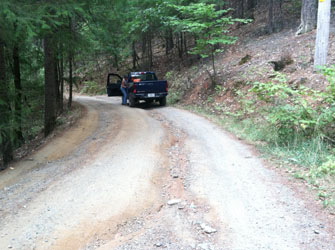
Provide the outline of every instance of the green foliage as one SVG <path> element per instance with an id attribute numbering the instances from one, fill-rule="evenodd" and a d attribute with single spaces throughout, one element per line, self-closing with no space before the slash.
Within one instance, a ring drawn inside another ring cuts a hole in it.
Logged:
<path id="1" fill-rule="evenodd" d="M 238 102 L 240 106 L 239 110 L 236 113 L 236 118 L 243 119 L 247 116 L 248 116 L 254 113 L 255 111 L 255 106 L 254 108 L 255 101 L 247 96 L 243 91 L 238 89 L 239 90 L 235 90 L 235 94 L 237 98 Z"/>
<path id="2" fill-rule="evenodd" d="M 236 42 L 237 38 L 232 36 L 227 35 L 229 27 L 236 22 L 241 22 L 246 23 L 250 20 L 236 19 L 226 16 L 230 9 L 224 10 L 217 10 L 215 4 L 212 4 L 200 2 L 200 3 L 181 4 L 165 3 L 166 7 L 171 9 L 177 14 L 167 17 L 166 23 L 171 26 L 176 30 L 183 32 L 189 33 L 196 38 L 196 44 L 189 53 L 199 55 L 204 58 L 211 56 L 214 61 L 214 55 L 223 51 L 219 46 L 222 45 L 230 45 Z M 215 67 L 213 62 L 213 69 L 215 73 Z"/>
<path id="3" fill-rule="evenodd" d="M 214 103 L 215 101 L 214 97 L 212 96 L 208 96 L 207 101 L 209 103 Z"/>
<path id="4" fill-rule="evenodd" d="M 184 88 L 184 84 L 180 76 L 174 71 L 170 71 L 165 74 L 165 79 L 167 79 L 169 83 L 169 94 L 167 97 L 167 102 L 171 105 L 176 104 L 181 100 L 185 90 Z"/>
<path id="5" fill-rule="evenodd" d="M 82 83 L 84 84 L 84 86 L 81 91 L 82 94 L 96 95 L 97 94 L 104 94 L 106 92 L 105 87 L 99 86 L 99 84 L 93 81 L 86 81 Z"/>
<path id="6" fill-rule="evenodd" d="M 331 156 L 328 156 L 326 161 L 321 164 L 321 165 L 315 167 L 310 170 L 310 175 L 314 177 L 322 177 L 326 175 L 335 175 L 335 158 Z"/>
<path id="7" fill-rule="evenodd" d="M 169 91 L 169 95 L 167 96 L 167 100 L 168 104 L 172 105 L 175 104 L 176 104 L 181 100 L 182 92 L 177 90 L 171 90 L 173 91 Z"/>
<path id="8" fill-rule="evenodd" d="M 321 71 L 323 74 L 327 79 L 329 83 L 329 84 L 326 88 L 326 92 L 322 93 L 321 93 L 324 100 L 324 101 L 328 103 L 328 104 L 335 105 L 335 65 L 333 65 L 329 67 L 321 67 Z"/>
<path id="9" fill-rule="evenodd" d="M 229 131 L 233 132 L 238 138 L 253 142 L 264 156 L 271 159 L 271 161 L 276 162 L 278 167 L 283 167 L 296 178 L 304 180 L 310 184 L 315 189 L 319 191 L 319 198 L 323 203 L 325 207 L 335 207 L 335 191 L 333 187 L 335 179 L 335 163 L 334 150 L 331 150 L 332 146 L 320 137 L 313 137 L 309 138 L 301 137 L 293 143 L 288 142 L 284 143 L 278 138 L 278 134 L 277 128 L 268 125 L 268 121 L 260 117 L 245 117 L 242 120 L 240 116 L 236 117 L 236 112 L 232 112 L 228 115 L 221 116 L 213 115 L 212 111 L 206 106 L 200 107 L 192 107 L 193 110 L 207 116 L 223 126 Z M 265 111 L 261 116 L 266 115 Z M 219 107 L 223 110 L 225 107 Z M 247 95 L 240 95 L 244 97 Z"/>
<path id="10" fill-rule="evenodd" d="M 166 73 L 165 78 L 166 79 L 169 81 L 174 79 L 174 72 L 170 71 Z"/>
<path id="11" fill-rule="evenodd" d="M 268 125 L 276 128 L 278 132 L 278 137 L 281 143 L 288 143 L 300 136 L 305 138 L 316 137 L 333 140 L 335 138 L 333 134 L 334 130 L 333 124 L 335 120 L 335 116 L 334 114 L 335 108 L 330 101 L 333 97 L 333 93 L 330 86 L 326 92 L 315 91 L 305 87 L 301 87 L 294 89 L 289 85 L 285 76 L 281 74 L 277 74 L 274 80 L 266 83 L 255 82 L 249 92 L 255 93 L 259 101 L 263 101 L 268 104 L 263 109 L 263 113 L 268 123 Z"/>
<path id="12" fill-rule="evenodd" d="M 291 166 L 295 169 L 295 166 L 300 166 L 302 170 L 290 170 L 296 178 L 307 180 L 314 187 L 319 190 L 319 199 L 321 199 L 325 207 L 331 206 L 335 206 L 335 192 L 330 187 L 335 180 L 335 161 L 333 148 L 335 141 L 335 105 L 334 101 L 335 67 L 322 68 L 322 72 L 330 82 L 323 91 L 318 91 L 302 86 L 298 87 L 290 85 L 285 75 L 278 73 L 272 80 L 265 83 L 261 82 L 253 82 L 248 94 L 244 94 L 240 91 L 236 91 L 236 97 L 241 106 L 238 111 L 234 112 L 234 122 L 228 127 L 243 138 L 261 142 L 261 149 L 271 157 L 275 156 L 278 160 L 280 165 L 285 166 Z M 257 110 L 257 115 L 249 117 L 250 113 L 245 111 L 249 109 Z M 245 107 L 243 103 L 252 98 L 255 100 Z"/>
<path id="13" fill-rule="evenodd" d="M 44 63 L 43 40 L 44 36 L 52 33 L 55 37 L 53 47 L 57 60 L 68 57 L 68 53 L 76 54 L 79 50 L 86 51 L 83 46 L 90 43 L 83 34 L 88 33 L 87 28 L 88 18 L 92 12 L 92 5 L 96 6 L 102 3 L 100 0 L 91 2 L 85 0 L 73 1 L 68 0 L 58 4 L 48 1 L 37 3 L 31 0 L 23 1 L 14 0 L 14 1 L 4 0 L 0 2 L 0 39 L 5 43 L 6 77 L 6 82 L 9 86 L 7 93 L 10 109 L 8 118 L 3 120 L 2 126 L 10 129 L 10 138 L 5 138 L 14 144 L 14 149 L 21 145 L 21 137 L 18 141 L 16 131 L 21 130 L 24 142 L 34 138 L 43 130 L 44 118 Z M 20 64 L 21 90 L 14 88 L 13 55 L 13 49 L 17 47 Z M 73 29 L 69 27 L 69 20 L 74 21 Z M 64 63 L 65 74 L 66 74 L 68 64 Z M 18 100 L 18 92 L 22 95 L 20 100 Z M 17 107 L 17 103 L 20 103 L 20 107 Z"/>
<path id="14" fill-rule="evenodd" d="M 224 91 L 224 87 L 221 85 L 216 85 L 215 87 L 215 91 L 219 94 L 223 91 Z"/>

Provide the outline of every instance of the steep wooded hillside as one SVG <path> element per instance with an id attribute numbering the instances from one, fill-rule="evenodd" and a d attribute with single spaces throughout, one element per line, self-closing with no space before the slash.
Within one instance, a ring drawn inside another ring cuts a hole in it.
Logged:
<path id="1" fill-rule="evenodd" d="M 262 33 L 264 22 L 256 22 L 256 28 L 250 24 L 240 27 L 232 32 L 240 37 L 238 42 L 216 57 L 217 65 L 217 78 L 213 81 L 210 61 L 204 61 L 187 66 L 170 66 L 175 69 L 168 71 L 166 77 L 171 81 L 170 103 L 177 103 L 203 114 L 216 121 L 235 134 L 253 144 L 267 157 L 271 159 L 281 171 L 309 186 L 319 198 L 321 204 L 333 211 L 335 203 L 334 186 L 335 163 L 334 152 L 334 66 L 327 66 L 314 71 L 314 54 L 316 31 L 311 31 L 305 34 L 297 36 L 295 23 L 292 18 L 292 23 L 291 27 L 274 34 L 266 34 Z M 334 64 L 335 59 L 334 46 L 335 34 L 331 29 L 328 59 L 329 65 Z"/>

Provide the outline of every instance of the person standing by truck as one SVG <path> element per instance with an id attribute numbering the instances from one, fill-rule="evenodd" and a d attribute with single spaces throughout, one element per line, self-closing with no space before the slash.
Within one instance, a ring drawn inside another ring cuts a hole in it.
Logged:
<path id="1" fill-rule="evenodd" d="M 122 100 L 122 105 L 127 105 L 127 95 L 128 90 L 127 86 L 128 82 L 128 77 L 126 76 L 124 76 L 122 80 L 121 86 L 120 88 L 123 95 Z"/>
<path id="2" fill-rule="evenodd" d="M 158 102 L 160 106 L 166 106 L 166 98 L 168 94 L 168 82 L 165 80 L 159 80 L 154 72 L 141 72 L 131 72 L 127 75 L 123 77 L 117 74 L 112 73 L 108 74 L 107 81 L 107 96 L 123 96 L 122 100 L 122 104 L 126 105 L 128 100 L 130 107 L 134 107 L 143 100 L 147 103 Z M 117 77 L 117 82 L 112 82 L 110 78 L 113 76 Z"/>

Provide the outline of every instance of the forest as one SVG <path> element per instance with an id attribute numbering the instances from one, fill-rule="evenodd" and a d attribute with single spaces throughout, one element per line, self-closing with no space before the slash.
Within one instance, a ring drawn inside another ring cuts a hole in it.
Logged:
<path id="1" fill-rule="evenodd" d="M 47 136 L 51 133 L 57 124 L 57 117 L 66 110 L 71 109 L 73 88 L 84 80 L 90 80 L 91 72 L 103 72 L 102 68 L 118 71 L 139 70 L 155 70 L 159 65 L 155 57 L 158 49 L 165 58 L 182 61 L 198 61 L 209 57 L 212 66 L 211 77 L 215 81 L 216 70 L 215 57 L 237 41 L 238 37 L 230 35 L 230 31 L 246 25 L 253 26 L 257 14 L 265 13 L 265 24 L 262 34 L 270 34 L 278 32 L 291 24 L 285 13 L 290 12 L 297 19 L 301 19 L 300 25 L 295 27 L 297 35 L 305 33 L 315 29 L 317 24 L 317 1 L 311 0 L 237 0 L 118 0 L 62 0 L 54 1 L 24 0 L 1 0 L 0 5 L 0 152 L 2 163 L 0 168 L 4 169 L 13 159 L 15 150 L 42 132 Z"/>

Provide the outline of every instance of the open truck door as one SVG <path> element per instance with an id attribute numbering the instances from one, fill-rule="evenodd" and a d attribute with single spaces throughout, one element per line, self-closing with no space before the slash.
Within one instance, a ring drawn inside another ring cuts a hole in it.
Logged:
<path id="1" fill-rule="evenodd" d="M 120 89 L 122 80 L 121 76 L 117 74 L 111 73 L 109 73 L 107 79 L 107 86 L 106 84 L 107 94 L 109 96 L 122 96 L 122 93 Z"/>

